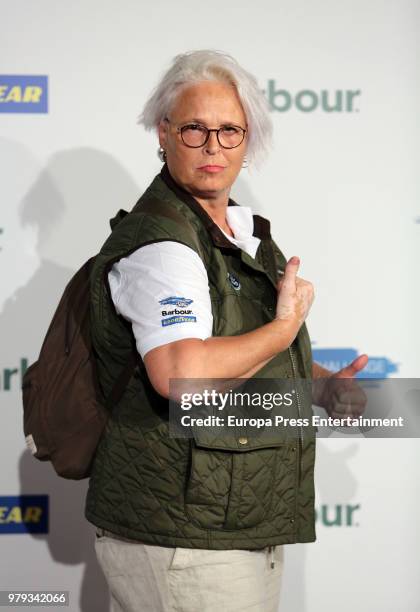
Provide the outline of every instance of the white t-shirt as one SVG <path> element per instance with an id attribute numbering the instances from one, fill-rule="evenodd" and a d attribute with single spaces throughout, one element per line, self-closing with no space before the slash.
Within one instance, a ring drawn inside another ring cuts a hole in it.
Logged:
<path id="1" fill-rule="evenodd" d="M 172 241 L 163 241 L 143 246 L 113 265 L 108 275 L 112 298 L 117 312 L 131 322 L 138 351 L 143 359 L 148 351 L 159 346 L 182 339 L 193 338 L 205 339 L 211 336 L 213 323 L 207 273 L 201 258 L 194 250 L 183 244 Z M 254 258 L 260 242 L 259 238 L 253 236 L 253 218 L 251 208 L 243 206 L 228 206 L 226 210 L 226 218 L 234 234 L 233 238 L 221 230 L 228 239 Z"/>

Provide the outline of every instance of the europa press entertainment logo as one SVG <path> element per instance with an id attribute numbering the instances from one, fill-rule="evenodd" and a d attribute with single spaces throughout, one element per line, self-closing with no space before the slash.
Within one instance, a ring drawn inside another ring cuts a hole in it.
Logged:
<path id="1" fill-rule="evenodd" d="M 312 351 L 314 361 L 332 372 L 336 372 L 348 365 L 359 355 L 358 351 L 354 348 L 313 348 Z M 365 379 L 374 378 L 386 378 L 391 374 L 397 373 L 399 365 L 386 357 L 369 356 L 369 361 L 365 368 L 358 373 L 356 377 Z"/>
<path id="2" fill-rule="evenodd" d="M 270 110 L 280 112 L 286 112 L 293 109 L 306 113 L 313 112 L 319 110 L 328 113 L 350 113 L 359 112 L 359 102 L 361 93 L 361 89 L 337 89 L 333 90 L 325 89 L 318 91 L 310 89 L 303 89 L 293 93 L 286 89 L 279 87 L 274 79 L 269 79 L 267 85 L 267 89 L 262 91 L 267 97 L 269 104 Z"/>
<path id="3" fill-rule="evenodd" d="M 0 113 L 48 113 L 48 76 L 44 75 L 0 75 Z"/>

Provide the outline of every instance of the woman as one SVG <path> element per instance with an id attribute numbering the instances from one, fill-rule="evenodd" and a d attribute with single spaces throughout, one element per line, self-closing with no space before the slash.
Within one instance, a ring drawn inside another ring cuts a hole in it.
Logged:
<path id="1" fill-rule="evenodd" d="M 236 431 L 233 444 L 212 442 L 196 433 L 192 440 L 169 436 L 168 401 L 171 379 L 308 378 L 330 374 L 312 363 L 310 342 L 304 322 L 313 301 L 313 285 L 297 276 L 300 260 L 293 256 L 287 263 L 270 234 L 270 222 L 229 199 L 230 190 L 245 163 L 258 161 L 267 150 L 271 136 L 271 124 L 265 101 L 254 78 L 230 57 L 214 51 L 197 51 L 177 56 L 146 105 L 141 120 L 147 129 L 158 129 L 161 159 L 166 163 L 129 215 L 121 211 L 113 221 L 114 230 L 99 254 L 92 272 L 92 337 L 102 389 L 106 397 L 129 359 L 134 339 L 140 359 L 123 396 L 114 409 L 96 455 L 87 497 L 86 518 L 97 527 L 96 552 L 110 586 L 113 610 L 136 611 L 277 611 L 279 602 L 283 544 L 315 541 L 313 472 L 316 446 L 313 439 L 276 440 L 261 445 Z M 333 414 L 342 412 L 325 385 L 316 400 Z M 337 376 L 351 376 L 366 363 L 363 355 Z"/>

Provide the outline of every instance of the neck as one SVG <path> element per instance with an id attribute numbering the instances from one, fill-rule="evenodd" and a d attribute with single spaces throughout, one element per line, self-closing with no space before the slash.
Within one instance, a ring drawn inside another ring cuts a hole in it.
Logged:
<path id="1" fill-rule="evenodd" d="M 234 236 L 226 220 L 226 211 L 228 204 L 229 196 L 225 194 L 224 195 L 216 198 L 205 198 L 194 195 L 195 198 L 215 223 L 229 235 Z"/>

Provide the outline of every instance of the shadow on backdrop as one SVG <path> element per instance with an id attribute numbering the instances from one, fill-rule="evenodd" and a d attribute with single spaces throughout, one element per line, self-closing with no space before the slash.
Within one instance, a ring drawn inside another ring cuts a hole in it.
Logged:
<path id="1" fill-rule="evenodd" d="M 36 252 L 40 264 L 25 284 L 16 283 L 17 289 L 6 299 L 0 318 L 1 357 L 4 364 L 20 363 L 27 358 L 28 366 L 36 359 L 49 324 L 63 290 L 75 270 L 56 263 L 48 254 L 48 244 L 57 232 L 64 237 L 63 246 L 68 251 L 77 253 L 79 236 L 85 245 L 95 222 L 104 228 L 103 240 L 95 240 L 88 255 L 81 255 L 80 266 L 91 255 L 97 252 L 106 236 L 109 226 L 108 221 L 120 207 L 130 209 L 138 198 L 139 188 L 120 164 L 108 154 L 91 149 L 83 148 L 55 153 L 21 201 L 19 208 L 19 220 L 22 227 L 33 226 L 38 236 Z M 19 458 L 20 494 L 50 495 L 50 529 L 47 535 L 27 534 L 37 540 L 46 540 L 53 562 L 67 565 L 84 564 L 79 603 L 75 608 L 74 596 L 70 611 L 75 612 L 109 612 L 109 595 L 106 582 L 95 556 L 94 543 L 95 538 L 94 527 L 84 518 L 84 504 L 88 481 L 67 481 L 57 476 L 49 463 L 40 463 L 26 450 Z M 10 269 L 13 263 L 4 248 L 0 256 Z M 21 381 L 17 380 L 21 370 L 12 381 L 14 390 L 20 388 Z M 24 448 L 23 427 L 21 437 L 15 443 L 17 448 Z M 20 403 L 16 408 L 17 419 L 22 420 L 22 408 Z M 19 167 L 25 158 L 13 160 Z M 21 568 L 23 577 L 26 570 L 23 558 Z M 27 567 L 27 572 L 33 573 L 35 569 Z M 19 150 L 17 142 L 15 152 Z"/>

